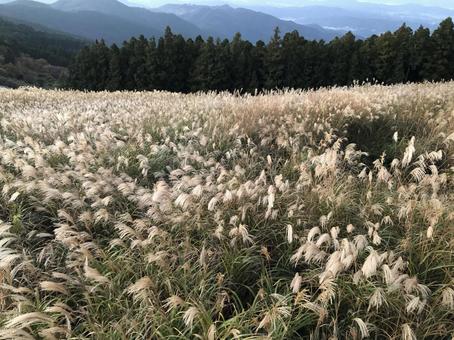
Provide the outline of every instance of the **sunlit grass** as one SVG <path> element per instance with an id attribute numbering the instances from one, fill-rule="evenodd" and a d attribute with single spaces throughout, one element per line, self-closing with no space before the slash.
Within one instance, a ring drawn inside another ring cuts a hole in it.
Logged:
<path id="1" fill-rule="evenodd" d="M 30 89 L 0 90 L 0 339 L 70 338 L 129 339 L 388 339 L 450 339 L 454 334 L 454 193 L 453 188 L 454 124 L 454 83 L 324 89 L 312 92 L 290 91 L 243 97 L 229 94 L 113 93 L 84 93 Z"/>

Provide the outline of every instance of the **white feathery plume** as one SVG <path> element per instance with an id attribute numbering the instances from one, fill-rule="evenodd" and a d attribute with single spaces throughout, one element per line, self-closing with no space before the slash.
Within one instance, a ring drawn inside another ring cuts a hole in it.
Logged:
<path id="1" fill-rule="evenodd" d="M 211 324 L 208 330 L 207 335 L 207 340 L 216 340 L 216 326 L 213 324 Z"/>
<path id="2" fill-rule="evenodd" d="M 287 225 L 287 242 L 290 244 L 292 244 L 293 240 L 293 229 L 292 225 L 288 224 L 290 225 Z"/>
<path id="3" fill-rule="evenodd" d="M 21 329 L 0 329 L 0 340 L 36 340 L 36 338 L 25 331 Z"/>
<path id="4" fill-rule="evenodd" d="M 20 193 L 21 192 L 16 191 L 16 192 L 12 194 L 9 200 L 10 204 L 11 203 L 15 202 L 18 197 L 19 197 Z"/>
<path id="5" fill-rule="evenodd" d="M 401 326 L 402 334 L 402 340 L 417 340 L 417 338 L 410 325 L 406 323 Z"/>
<path id="6" fill-rule="evenodd" d="M 366 259 L 363 265 L 361 270 L 365 277 L 365 278 L 369 278 L 377 273 L 377 270 L 380 263 L 380 259 L 378 254 L 373 248 L 369 247 L 368 248 L 370 253 L 368 257 Z"/>
<path id="7" fill-rule="evenodd" d="M 88 264 L 88 258 L 85 259 L 84 268 L 84 274 L 87 279 L 92 280 L 100 284 L 108 284 L 109 280 L 104 276 L 100 274 L 98 270 L 94 268 L 91 268 Z"/>
<path id="8" fill-rule="evenodd" d="M 442 290 L 442 305 L 446 307 L 451 310 L 454 310 L 454 289 L 450 288 L 451 287 L 447 287 Z"/>
<path id="9" fill-rule="evenodd" d="M 154 285 L 150 278 L 146 276 L 147 277 L 143 277 L 136 282 L 125 289 L 125 292 L 130 295 L 133 295 L 135 298 L 144 299 L 147 297 L 147 290 Z"/>
<path id="10" fill-rule="evenodd" d="M 48 340 L 56 340 L 64 338 L 68 338 L 70 334 L 69 333 L 68 329 L 61 327 L 52 327 L 41 330 L 40 329 L 39 335 L 45 339 Z"/>
<path id="11" fill-rule="evenodd" d="M 302 277 L 298 274 L 300 273 L 296 273 L 292 281 L 290 286 L 294 294 L 298 293 L 300 290 L 300 289 L 302 282 Z"/>
<path id="12" fill-rule="evenodd" d="M 316 243 L 316 246 L 320 248 L 322 246 L 326 243 L 329 246 L 331 243 L 331 238 L 330 234 L 324 233 L 326 234 L 321 235 L 318 239 Z"/>
<path id="13" fill-rule="evenodd" d="M 203 246 L 201 252 L 200 250 L 199 262 L 200 266 L 204 268 L 206 268 L 207 264 L 207 261 L 208 253 L 205 247 L 206 246 Z"/>
<path id="14" fill-rule="evenodd" d="M 40 284 L 41 290 L 51 292 L 57 292 L 66 295 L 68 295 L 68 292 L 63 284 L 55 282 L 49 281 L 41 281 Z"/>
<path id="15" fill-rule="evenodd" d="M 313 241 L 314 237 L 321 234 L 321 231 L 319 227 L 313 227 L 309 232 L 307 238 L 307 239 L 309 242 Z"/>
<path id="16" fill-rule="evenodd" d="M 6 322 L 5 327 L 8 328 L 14 328 L 18 327 L 21 328 L 25 328 L 37 323 L 42 324 L 51 325 L 55 322 L 52 318 L 45 314 L 40 312 L 31 312 L 29 313 L 23 314 L 13 318 Z"/>
<path id="17" fill-rule="evenodd" d="M 418 315 L 421 312 L 424 305 L 418 296 L 411 296 L 411 295 L 409 296 L 410 300 L 406 306 L 406 312 L 410 314 L 416 311 L 418 311 Z"/>
<path id="18" fill-rule="evenodd" d="M 166 299 L 166 302 L 163 307 L 167 310 L 168 313 L 179 307 L 183 306 L 185 302 L 184 301 L 183 299 L 176 295 L 174 295 Z"/>
<path id="19" fill-rule="evenodd" d="M 186 326 L 192 329 L 195 318 L 198 316 L 199 312 L 198 308 L 194 306 L 192 306 L 188 309 L 186 310 L 183 316 L 183 320 Z"/>
<path id="20" fill-rule="evenodd" d="M 413 158 L 413 156 L 416 150 L 414 145 L 415 141 L 415 137 L 413 136 L 410 141 L 406 149 L 401 163 L 403 168 L 406 168 L 411 162 Z"/>
<path id="21" fill-rule="evenodd" d="M 369 337 L 369 332 L 367 324 L 360 318 L 354 318 L 353 320 L 357 325 L 360 331 L 361 336 L 361 340 L 362 339 Z"/>
<path id="22" fill-rule="evenodd" d="M 396 131 L 393 135 L 393 140 L 396 144 L 397 143 L 399 139 L 398 135 L 399 137 L 398 131 Z"/>
<path id="23" fill-rule="evenodd" d="M 382 288 L 376 288 L 369 300 L 369 304 L 368 311 L 374 308 L 378 311 L 381 306 L 385 303 L 386 303 L 386 299 L 385 294 Z"/>

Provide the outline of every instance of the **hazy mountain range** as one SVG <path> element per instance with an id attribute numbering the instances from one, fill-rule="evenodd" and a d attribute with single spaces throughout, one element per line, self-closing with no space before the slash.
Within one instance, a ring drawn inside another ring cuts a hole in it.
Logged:
<path id="1" fill-rule="evenodd" d="M 272 15 L 299 23 L 312 24 L 317 24 L 323 27 L 339 30 L 350 30 L 361 36 L 369 36 L 373 34 L 378 34 L 390 30 L 395 30 L 405 22 L 409 26 L 416 28 L 421 25 L 433 29 L 446 17 L 454 15 L 454 10 L 440 7 L 430 6 L 425 6 L 417 4 L 392 5 L 376 4 L 353 1 L 347 1 L 339 5 L 335 6 L 329 3 L 325 3 L 314 5 L 308 4 L 304 6 L 292 7 L 253 6 L 253 8 Z"/>
<path id="2" fill-rule="evenodd" d="M 273 0 L 230 0 L 229 4 L 265 13 L 284 20 L 289 20 L 304 25 L 313 25 L 342 32 L 351 31 L 361 37 L 367 37 L 374 34 L 379 34 L 389 30 L 394 31 L 404 23 L 416 29 L 421 25 L 433 29 L 437 27 L 440 22 L 449 16 L 454 16 L 454 0 L 365 0 L 361 1 L 353 0 L 286 0 L 277 2 Z M 140 4 L 156 4 L 160 1 L 141 0 Z M 219 1 L 199 0 L 199 3 L 213 4 Z M 179 0 L 183 2 L 188 0 Z M 186 5 L 178 4 L 184 7 Z"/>
<path id="3" fill-rule="evenodd" d="M 267 40 L 272 36 L 274 27 L 280 26 L 282 33 L 297 30 L 308 39 L 321 39 L 328 40 L 343 33 L 311 25 L 305 25 L 279 19 L 271 15 L 262 13 L 247 9 L 238 9 L 228 6 L 217 6 L 213 7 L 197 6 L 192 7 L 190 12 L 181 13 L 176 7 L 168 6 L 155 10 L 128 6 L 116 0 L 62 0 L 49 4 L 28 0 L 17 0 L 0 5 L 0 16 L 30 24 L 44 26 L 51 29 L 90 39 L 104 39 L 110 43 L 119 43 L 133 36 L 143 35 L 148 36 L 161 36 L 166 26 L 170 26 L 175 33 L 179 33 L 187 37 L 206 36 L 213 36 L 221 38 L 232 38 L 236 32 L 241 32 L 244 38 L 255 42 L 260 39 Z"/>
<path id="4" fill-rule="evenodd" d="M 297 7 L 309 5 L 332 5 L 338 7 L 348 4 L 355 3 L 370 3 L 390 5 L 399 5 L 411 3 L 428 6 L 434 6 L 454 9 L 454 4 L 452 0 L 278 0 L 226 0 L 222 3 L 226 3 L 243 7 L 256 6 L 260 6 L 264 5 L 276 7 Z M 131 4 L 149 7 L 157 7 L 168 4 L 168 0 L 125 0 L 124 2 L 128 2 Z M 190 4 L 209 5 L 220 5 L 220 0 L 191 0 Z M 173 3 L 178 4 L 183 4 L 188 3 L 188 0 L 173 0 Z M 52 0 L 41 0 L 44 2 L 52 2 Z"/>
<path id="5" fill-rule="evenodd" d="M 419 3 L 411 4 L 391 5 L 361 2 L 354 0 L 289 0 L 276 4 L 276 1 L 232 0 L 229 5 L 190 5 L 182 3 L 168 4 L 159 7 L 155 6 L 163 1 L 129 0 L 61 0 L 54 2 L 44 0 L 40 2 L 29 0 L 0 0 L 0 16 L 34 26 L 67 33 L 92 40 L 103 38 L 109 43 L 118 43 L 141 34 L 148 36 L 161 36 L 166 26 L 170 26 L 174 32 L 193 38 L 199 35 L 206 37 L 232 38 L 236 32 L 240 32 L 243 38 L 254 42 L 258 40 L 267 40 L 271 37 L 273 29 L 278 25 L 283 33 L 296 30 L 307 39 L 320 39 L 329 40 L 350 30 L 361 38 L 396 29 L 404 22 L 415 28 L 421 25 L 434 29 L 442 19 L 454 15 L 454 10 L 448 9 L 450 1 L 434 0 L 432 6 L 424 6 L 427 0 L 410 0 Z M 199 3 L 219 3 L 218 1 L 200 0 Z"/>
<path id="6" fill-rule="evenodd" d="M 17 0 L 0 6 L 0 15 L 12 19 L 19 20 L 25 23 L 42 25 L 52 29 L 93 40 L 103 38 L 109 43 L 122 41 L 141 34 L 148 36 L 160 36 L 167 25 L 171 25 L 175 32 L 183 33 L 187 36 L 193 36 L 203 33 L 198 28 L 174 15 L 164 14 L 157 15 L 151 11 L 129 7 L 115 0 L 62 0 L 50 5 L 28 0 Z"/>
<path id="7" fill-rule="evenodd" d="M 263 40 L 268 40 L 275 27 L 279 27 L 282 32 L 290 32 L 296 30 L 302 35 L 308 39 L 319 39 L 330 40 L 343 32 L 328 30 L 316 25 L 305 25 L 296 23 L 292 21 L 281 20 L 274 16 L 260 12 L 242 8 L 234 8 L 228 5 L 218 6 L 186 5 L 167 5 L 154 9 L 156 12 L 162 12 L 174 14 L 187 21 L 196 25 L 206 32 L 214 36 L 224 38 L 231 38 L 239 31 L 244 38 L 252 41 Z"/>

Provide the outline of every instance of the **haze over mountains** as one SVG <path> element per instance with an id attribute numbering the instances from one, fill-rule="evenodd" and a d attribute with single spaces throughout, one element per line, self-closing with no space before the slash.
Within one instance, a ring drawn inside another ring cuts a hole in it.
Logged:
<path id="1" fill-rule="evenodd" d="M 103 38 L 110 43 L 115 42 L 119 43 L 132 37 L 142 34 L 146 36 L 157 36 L 161 35 L 166 26 L 171 26 L 175 32 L 183 34 L 187 37 L 203 33 L 197 27 L 173 15 L 163 13 L 157 14 L 147 10 L 129 7 L 115 0 L 65 0 L 49 5 L 29 0 L 18 0 L 0 5 L 0 15 L 27 23 L 41 25 L 51 29 L 94 40 Z"/>
<path id="2" fill-rule="evenodd" d="M 290 20 L 303 25 L 313 25 L 338 31 L 351 31 L 360 37 L 367 37 L 374 34 L 379 34 L 389 30 L 394 31 L 404 23 L 413 28 L 417 28 L 421 25 L 433 29 L 444 19 L 449 16 L 454 16 L 454 1 L 450 0 L 365 0 L 361 1 L 353 0 L 286 0 L 277 2 L 273 0 L 230 0 L 228 3 L 235 7 L 242 7 L 262 12 L 284 20 Z M 147 4 L 155 7 L 161 0 L 129 0 L 133 1 L 140 1 L 141 5 Z M 219 3 L 218 1 L 206 0 L 200 0 L 196 3 L 213 5 Z M 172 0 L 184 7 L 183 3 L 188 0 Z"/>
<path id="3" fill-rule="evenodd" d="M 429 0 L 410 0 L 416 3 L 395 5 L 400 0 L 388 0 L 394 5 L 361 2 L 354 0 L 287 0 L 279 3 L 269 0 L 231 0 L 229 5 L 215 5 L 220 1 L 200 0 L 200 4 L 206 3 L 211 5 L 188 5 L 186 0 L 169 0 L 175 3 L 158 6 L 167 0 L 77 0 L 43 0 L 39 2 L 30 0 L 0 0 L 0 16 L 36 27 L 42 27 L 93 40 L 102 38 L 109 43 L 121 43 L 133 36 L 143 35 L 147 37 L 162 35 L 166 26 L 170 26 L 173 32 L 182 34 L 186 38 L 199 36 L 206 37 L 232 38 L 239 31 L 244 38 L 253 42 L 260 40 L 266 41 L 271 37 L 273 29 L 278 26 L 282 33 L 296 30 L 307 39 L 330 40 L 349 31 L 361 38 L 391 30 L 395 30 L 405 22 L 414 29 L 421 25 L 434 29 L 440 21 L 449 16 L 454 16 L 454 9 L 447 9 L 454 6 L 448 0 L 434 0 L 432 6 L 426 6 Z"/>
<path id="4" fill-rule="evenodd" d="M 330 40 L 343 32 L 324 29 L 316 25 L 305 25 L 296 23 L 292 21 L 281 20 L 271 15 L 248 9 L 240 8 L 234 8 L 228 5 L 216 6 L 190 5 L 165 5 L 154 10 L 158 12 L 172 13 L 187 21 L 196 25 L 206 32 L 210 32 L 210 35 L 222 38 L 231 38 L 239 31 L 245 39 L 255 42 L 259 40 L 268 40 L 275 27 L 279 27 L 282 32 L 290 32 L 296 30 L 303 36 L 309 39 L 318 39 Z"/>
<path id="5" fill-rule="evenodd" d="M 404 22 L 412 28 L 417 28 L 421 25 L 433 29 L 446 17 L 454 15 L 454 10 L 446 8 L 416 4 L 391 5 L 381 4 L 376 4 L 354 1 L 348 1 L 341 3 L 335 3 L 331 1 L 316 4 L 307 2 L 303 5 L 295 7 L 253 6 L 253 8 L 272 15 L 299 23 L 312 24 L 317 24 L 323 27 L 328 28 L 351 31 L 360 36 L 366 37 L 375 34 L 379 34 L 389 30 L 393 31 L 400 27 Z"/>
<path id="6" fill-rule="evenodd" d="M 199 35 L 205 37 L 212 36 L 222 38 L 232 38 L 236 32 L 241 32 L 244 38 L 255 42 L 260 39 L 267 40 L 272 36 L 274 27 L 279 26 L 283 33 L 296 30 L 308 39 L 318 39 L 330 40 L 334 37 L 343 33 L 311 25 L 304 25 L 279 19 L 267 14 L 245 9 L 236 9 L 228 6 L 206 7 L 194 7 L 192 12 L 181 15 L 174 14 L 171 6 L 157 10 L 150 10 L 142 8 L 128 6 L 116 0 L 60 0 L 51 4 L 46 4 L 30 0 L 17 0 L 0 5 L 0 16 L 30 24 L 44 26 L 51 29 L 68 33 L 93 40 L 102 38 L 109 43 L 120 43 L 133 36 L 144 35 L 148 37 L 162 35 L 166 27 L 171 26 L 173 33 L 179 33 L 186 37 L 194 38 Z"/>

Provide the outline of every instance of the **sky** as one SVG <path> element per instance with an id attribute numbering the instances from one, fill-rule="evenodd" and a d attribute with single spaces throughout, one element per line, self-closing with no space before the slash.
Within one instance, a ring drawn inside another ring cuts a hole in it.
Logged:
<path id="1" fill-rule="evenodd" d="M 297 6 L 306 3 L 317 3 L 329 1 L 331 5 L 337 5 L 341 6 L 350 1 L 356 1 L 354 0 L 219 0 L 145 0 L 120 0 L 120 1 L 131 4 L 139 4 L 148 7 L 157 7 L 169 3 L 185 3 L 200 4 L 221 5 L 227 3 L 232 3 L 247 6 L 259 6 L 268 5 L 277 7 L 288 6 Z M 436 6 L 450 8 L 454 8 L 454 0 L 359 0 L 363 2 L 369 2 L 385 4 L 396 4 L 415 3 L 430 6 Z M 55 2 L 57 0 L 37 0 L 42 2 L 49 3 Z"/>
<path id="2" fill-rule="evenodd" d="M 252 0 L 227 0 L 223 1 L 209 0 L 126 0 L 131 3 L 135 3 L 151 7 L 156 7 L 165 3 L 180 3 L 209 4 L 224 4 L 227 2 L 253 6 L 266 5 L 264 4 L 279 7 L 287 5 L 290 6 L 297 6 L 309 2 L 323 2 L 327 0 Z M 450 8 L 454 7 L 454 0 L 360 0 L 363 2 L 371 2 L 385 4 L 396 4 L 415 3 L 430 6 L 437 6 Z M 338 5 L 342 5 L 351 0 L 328 0 L 330 4 Z"/>

